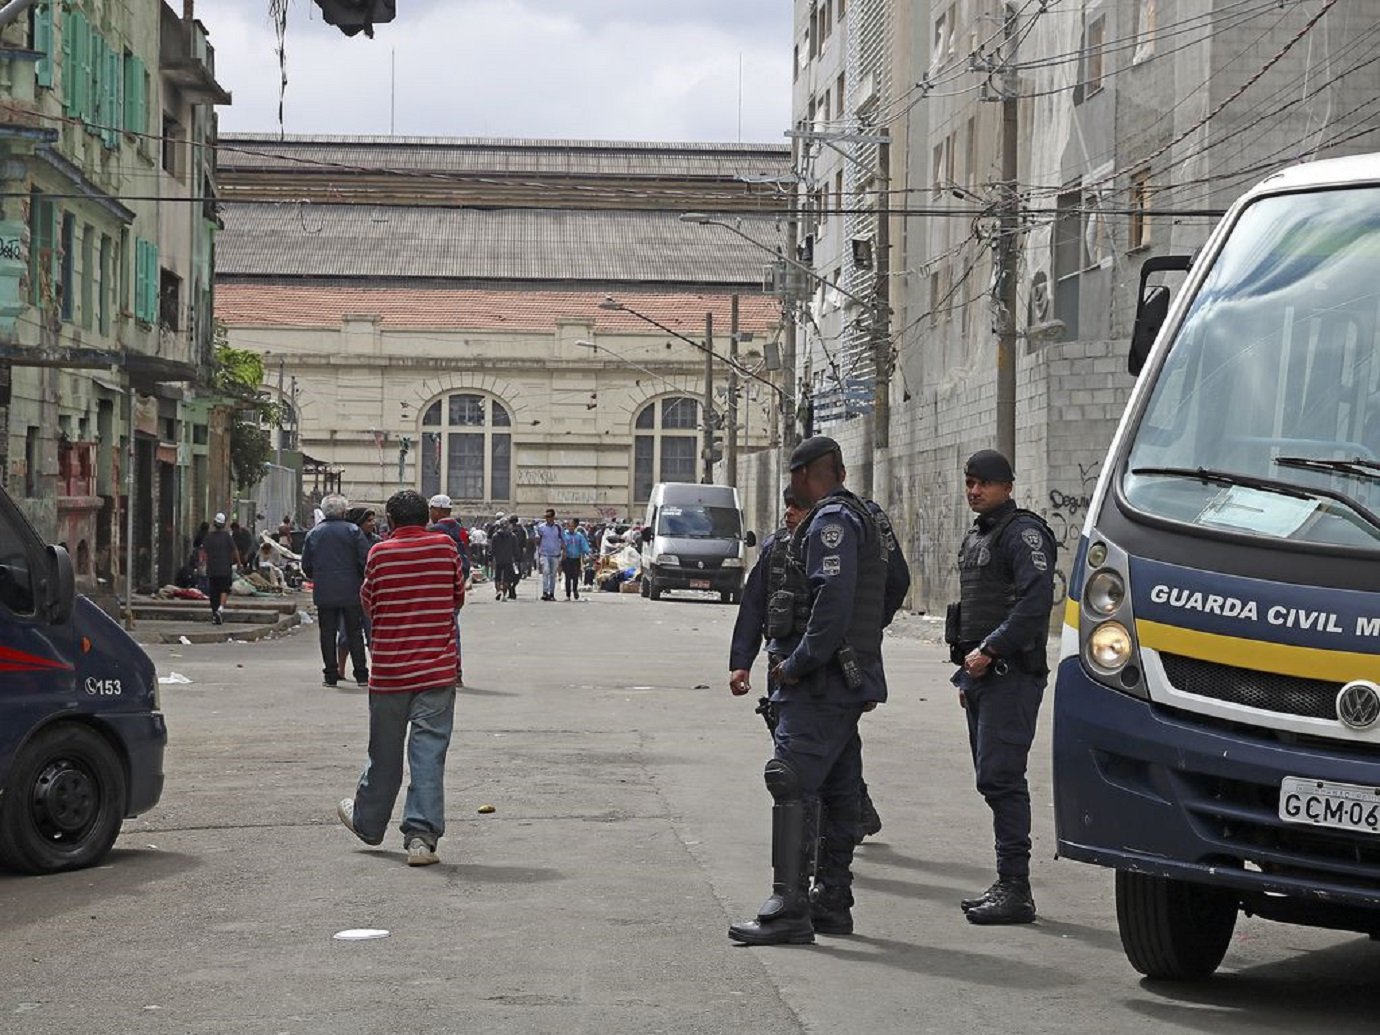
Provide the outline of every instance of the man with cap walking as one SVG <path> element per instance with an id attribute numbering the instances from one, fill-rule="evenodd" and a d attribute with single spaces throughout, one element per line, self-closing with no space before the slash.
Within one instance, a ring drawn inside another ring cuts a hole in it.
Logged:
<path id="1" fill-rule="evenodd" d="M 207 534 L 202 546 L 205 555 L 209 597 L 213 624 L 219 625 L 223 623 L 222 610 L 230 592 L 239 555 L 231 533 L 226 528 L 226 517 L 224 513 L 217 513 L 214 518 L 214 528 Z"/>
<path id="2" fill-rule="evenodd" d="M 966 714 L 977 787 L 993 814 L 998 879 L 983 893 L 960 903 L 968 921 L 980 925 L 1030 923 L 1037 914 L 1029 881 L 1031 810 L 1026 774 L 1028 757 L 1048 672 L 1046 649 L 1057 547 L 1049 528 L 1037 514 L 1018 508 L 1012 497 L 1014 474 L 1008 458 L 993 450 L 975 452 L 965 466 L 966 500 L 977 516 L 959 551 L 961 602 L 950 606 L 945 628 L 952 661 L 960 667 L 952 679 Z"/>
<path id="3" fill-rule="evenodd" d="M 882 632 L 904 595 L 888 594 L 889 561 L 896 556 L 898 586 L 904 566 L 884 514 L 843 487 L 846 474 L 839 445 L 825 436 L 802 441 L 790 458 L 792 496 L 809 510 L 792 535 L 783 589 L 769 592 L 767 621 L 770 691 L 777 718 L 774 757 L 765 764 L 764 780 L 773 800 L 772 845 L 773 889 L 754 919 L 730 925 L 730 939 L 756 945 L 813 942 L 815 934 L 852 934 L 851 860 L 859 827 L 862 765 L 858 718 L 888 696 L 881 655 Z M 814 889 L 808 887 L 808 864 L 816 842 L 807 830 L 817 800 L 823 807 Z M 749 689 L 740 663 L 729 688 L 739 695 Z"/>

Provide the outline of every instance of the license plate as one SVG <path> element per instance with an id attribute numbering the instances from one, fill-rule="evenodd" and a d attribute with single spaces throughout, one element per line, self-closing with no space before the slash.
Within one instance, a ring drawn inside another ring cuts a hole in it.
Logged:
<path id="1" fill-rule="evenodd" d="M 695 589 L 706 590 L 711 588 L 712 584 L 711 580 L 691 580 L 689 584 L 690 588 Z"/>
<path id="2" fill-rule="evenodd" d="M 1281 784 L 1278 815 L 1283 821 L 1369 833 L 1380 833 L 1380 788 L 1285 776 Z"/>

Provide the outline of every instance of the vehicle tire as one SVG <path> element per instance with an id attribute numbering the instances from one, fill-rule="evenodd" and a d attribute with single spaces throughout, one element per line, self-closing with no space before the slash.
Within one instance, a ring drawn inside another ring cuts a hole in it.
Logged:
<path id="1" fill-rule="evenodd" d="M 22 873 L 51 873 L 91 866 L 105 857 L 119 832 L 126 805 L 126 778 L 123 764 L 113 748 L 95 730 L 65 722 L 42 730 L 18 752 L 0 802 L 0 864 Z"/>
<path id="2" fill-rule="evenodd" d="M 648 598 L 650 586 L 651 581 L 649 577 L 644 575 L 640 581 L 640 595 L 644 598 Z"/>
<path id="3" fill-rule="evenodd" d="M 661 599 L 663 589 L 652 579 L 648 579 L 648 588 L 647 595 L 652 600 L 657 600 Z"/>
<path id="4" fill-rule="evenodd" d="M 1201 980 L 1211 975 L 1219 966 L 1230 943 L 1240 905 L 1232 892 L 1194 883 L 1117 870 L 1115 888 L 1118 926 L 1126 958 L 1136 970 L 1150 978 L 1170 980 Z"/>

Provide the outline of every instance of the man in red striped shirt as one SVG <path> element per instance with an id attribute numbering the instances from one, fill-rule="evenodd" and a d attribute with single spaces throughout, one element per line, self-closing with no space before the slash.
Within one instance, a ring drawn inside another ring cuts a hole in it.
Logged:
<path id="1" fill-rule="evenodd" d="M 341 800 L 336 811 L 341 822 L 368 845 L 381 845 L 402 782 L 404 741 L 410 778 L 401 826 L 409 866 L 439 863 L 435 845 L 444 832 L 444 763 L 452 731 L 459 662 L 455 620 L 465 595 L 461 564 L 454 542 L 446 533 L 427 531 L 428 501 L 415 491 L 402 490 L 387 500 L 386 511 L 393 534 L 370 550 L 360 593 L 362 608 L 372 621 L 373 636 L 369 688 L 370 731 L 368 757 L 354 797 Z"/>

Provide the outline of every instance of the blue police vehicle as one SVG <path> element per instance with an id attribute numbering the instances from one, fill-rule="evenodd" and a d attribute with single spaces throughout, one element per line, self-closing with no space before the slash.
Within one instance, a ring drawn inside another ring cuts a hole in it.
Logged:
<path id="1" fill-rule="evenodd" d="M 124 820 L 153 808 L 161 797 L 166 729 L 157 696 L 157 682 L 152 661 L 124 630 L 89 599 L 76 593 L 72 564 L 64 547 L 46 545 L 0 487 L 0 866 L 24 873 L 48 873 L 90 866 L 107 856 Z"/>
<path id="2" fill-rule="evenodd" d="M 1380 154 L 1311 163 L 1275 174 L 1238 200 L 1195 258 L 1156 257 L 1144 264 L 1130 368 L 1139 378 L 1096 489 L 1072 572 L 1054 714 L 1055 819 L 1060 856 L 1113 868 L 1120 939 L 1132 966 L 1153 978 L 1194 979 L 1214 972 L 1227 952 L 1239 914 L 1380 936 Z M 1174 300 L 1163 284 L 1146 287 L 1150 273 L 1176 269 L 1188 276 Z"/>

